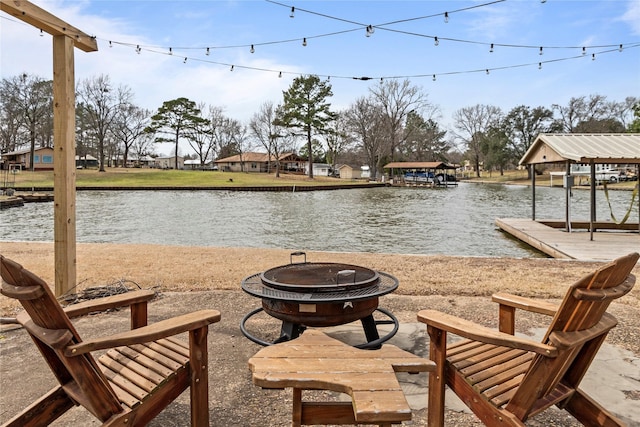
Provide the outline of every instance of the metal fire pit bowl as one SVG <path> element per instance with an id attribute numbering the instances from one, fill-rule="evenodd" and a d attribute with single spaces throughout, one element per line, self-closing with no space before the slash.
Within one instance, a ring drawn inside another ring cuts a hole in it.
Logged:
<path id="1" fill-rule="evenodd" d="M 295 338 L 307 327 L 319 327 L 336 326 L 361 320 L 369 343 L 356 347 L 367 348 L 374 348 L 394 335 L 398 328 L 398 321 L 391 313 L 378 307 L 378 297 L 394 291 L 399 286 L 396 278 L 385 273 L 354 265 L 337 263 L 307 263 L 305 252 L 295 252 L 291 254 L 292 264 L 277 267 L 246 277 L 242 282 L 242 289 L 249 294 L 262 299 L 262 307 L 247 314 L 241 323 L 241 330 L 246 337 L 261 345 L 272 345 L 253 336 L 245 328 L 246 321 L 256 314 L 262 311 L 282 321 L 281 337 L 276 342 L 284 341 Z M 393 331 L 383 338 L 379 337 L 376 325 L 382 323 L 395 324 Z M 372 315 L 377 311 L 383 313 L 391 321 L 375 321 Z M 293 263 L 293 256 L 304 256 L 304 263 Z"/>

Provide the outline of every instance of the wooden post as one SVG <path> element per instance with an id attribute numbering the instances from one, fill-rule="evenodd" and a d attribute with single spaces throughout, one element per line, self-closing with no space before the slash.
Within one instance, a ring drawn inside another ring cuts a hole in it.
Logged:
<path id="1" fill-rule="evenodd" d="M 76 181 L 75 162 L 75 90 L 74 67 L 74 41 L 69 37 L 61 35 L 53 37 L 53 72 L 54 136 L 54 209 L 55 293 L 58 297 L 76 286 L 76 202 L 75 185 Z"/>

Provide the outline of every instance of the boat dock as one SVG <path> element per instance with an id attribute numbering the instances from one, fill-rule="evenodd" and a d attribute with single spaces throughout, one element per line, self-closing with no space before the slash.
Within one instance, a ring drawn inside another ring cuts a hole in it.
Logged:
<path id="1" fill-rule="evenodd" d="M 567 232 L 564 227 L 560 228 L 545 225 L 545 221 L 535 221 L 530 219 L 512 218 L 499 218 L 494 221 L 500 229 L 536 249 L 554 258 L 583 260 L 584 261 L 608 261 L 627 254 L 640 251 L 640 235 L 637 223 L 635 225 L 635 231 L 628 230 L 624 231 L 595 231 L 591 241 L 591 233 L 583 228 L 574 228 L 571 232 Z"/>

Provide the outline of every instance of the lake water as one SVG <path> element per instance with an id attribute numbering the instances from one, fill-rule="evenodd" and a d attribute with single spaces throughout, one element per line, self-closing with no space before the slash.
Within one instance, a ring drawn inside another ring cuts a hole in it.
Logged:
<path id="1" fill-rule="evenodd" d="M 460 183 L 459 187 L 442 189 L 412 188 L 382 188 L 285 193 L 269 192 L 203 191 L 83 191 L 77 192 L 77 242 L 134 243 L 202 246 L 283 248 L 293 250 L 456 255 L 471 256 L 540 257 L 545 256 L 496 229 L 495 218 L 531 218 L 531 190 L 528 186 L 489 185 Z M 53 241 L 53 203 L 28 203 L 23 207 L 0 210 L 0 241 Z M 544 188 L 536 189 L 536 218 L 565 219 L 565 193 L 563 188 Z M 572 219 L 589 219 L 589 191 L 574 190 L 571 202 Z M 631 196 L 630 191 L 610 191 L 614 215 L 620 219 L 629 207 Z M 601 190 L 597 192 L 597 214 L 600 221 L 610 218 L 609 208 Z"/>

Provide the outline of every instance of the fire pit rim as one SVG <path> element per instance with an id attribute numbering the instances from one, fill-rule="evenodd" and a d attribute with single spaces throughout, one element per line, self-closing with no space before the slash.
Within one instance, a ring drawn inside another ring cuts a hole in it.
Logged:
<path id="1" fill-rule="evenodd" d="M 342 291 L 365 288 L 375 285 L 380 281 L 380 275 L 378 271 L 365 267 L 352 264 L 329 262 L 308 262 L 299 263 L 291 263 L 271 268 L 259 273 L 262 283 L 266 286 L 276 289 L 293 292 L 304 293 Z M 310 284 L 306 283 L 287 283 L 276 279 L 276 274 L 292 274 L 291 270 L 296 270 L 295 273 L 304 276 L 305 273 L 312 272 L 314 268 L 330 268 L 334 266 L 335 273 L 327 278 L 335 278 L 335 283 L 314 283 Z M 341 272 L 345 278 L 344 282 L 340 282 L 340 276 Z M 349 276 L 353 276 L 353 281 L 349 281 Z M 358 275 L 362 277 L 357 281 Z M 350 272 L 354 274 L 349 275 Z"/>

